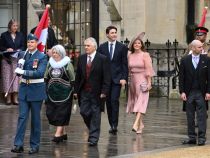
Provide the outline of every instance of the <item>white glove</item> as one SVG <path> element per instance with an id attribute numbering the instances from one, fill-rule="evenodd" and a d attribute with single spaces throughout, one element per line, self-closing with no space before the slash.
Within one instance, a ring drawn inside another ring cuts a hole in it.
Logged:
<path id="1" fill-rule="evenodd" d="M 20 68 L 16 68 L 15 71 L 16 75 L 17 74 L 23 75 L 24 74 L 24 70 L 23 70 Z"/>
<path id="2" fill-rule="evenodd" d="M 18 64 L 21 66 L 23 66 L 25 62 L 25 60 L 23 59 L 19 59 Z"/>

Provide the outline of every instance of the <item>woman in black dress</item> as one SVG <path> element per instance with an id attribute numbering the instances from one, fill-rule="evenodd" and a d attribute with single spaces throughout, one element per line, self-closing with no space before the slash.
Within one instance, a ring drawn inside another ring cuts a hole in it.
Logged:
<path id="1" fill-rule="evenodd" d="M 72 104 L 72 93 L 73 89 L 72 82 L 73 82 L 75 78 L 73 66 L 70 61 L 70 58 L 66 56 L 66 52 L 63 46 L 59 45 L 57 45 L 52 48 L 52 57 L 50 57 L 48 65 L 46 71 L 45 76 L 47 83 L 47 90 L 48 100 L 46 104 L 47 106 L 46 110 L 46 114 L 50 124 L 56 126 L 56 131 L 52 140 L 53 141 L 57 143 L 64 141 L 62 140 L 67 140 L 67 135 L 65 130 L 65 126 L 69 124 L 71 112 Z"/>

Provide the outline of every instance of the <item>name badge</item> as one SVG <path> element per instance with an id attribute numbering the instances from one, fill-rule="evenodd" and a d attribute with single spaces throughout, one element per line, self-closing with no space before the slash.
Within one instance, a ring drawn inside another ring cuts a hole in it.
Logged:
<path id="1" fill-rule="evenodd" d="M 34 59 L 33 62 L 33 67 L 35 70 L 38 66 L 38 59 Z"/>

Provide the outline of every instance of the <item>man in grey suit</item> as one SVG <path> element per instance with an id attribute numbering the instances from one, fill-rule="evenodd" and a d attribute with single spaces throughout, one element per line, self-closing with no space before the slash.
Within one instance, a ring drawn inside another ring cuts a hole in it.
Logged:
<path id="1" fill-rule="evenodd" d="M 206 128 L 207 124 L 206 119 L 207 112 L 206 103 L 210 98 L 210 65 L 209 58 L 205 55 L 201 54 L 201 53 L 203 49 L 203 44 L 198 40 L 193 40 L 191 44 L 192 48 L 192 54 L 184 56 L 181 61 L 179 75 L 179 86 L 181 97 L 181 98 L 186 104 L 187 125 L 188 127 L 188 139 L 183 141 L 182 143 L 185 144 L 196 144 L 197 140 L 197 136 L 198 138 L 198 145 L 205 145 L 206 137 Z M 195 131 L 195 111 L 197 115 L 198 127 L 198 137 Z"/>

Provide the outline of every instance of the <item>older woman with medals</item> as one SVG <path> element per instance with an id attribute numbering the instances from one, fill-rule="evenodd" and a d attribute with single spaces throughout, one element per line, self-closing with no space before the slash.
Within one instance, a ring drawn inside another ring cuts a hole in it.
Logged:
<path id="1" fill-rule="evenodd" d="M 56 126 L 56 131 L 53 139 L 51 140 L 57 143 L 64 141 L 62 140 L 67 140 L 67 136 L 65 128 L 69 123 L 70 119 L 72 103 L 72 89 L 73 91 L 72 81 L 74 81 L 75 76 L 73 66 L 70 61 L 70 58 L 66 56 L 66 52 L 63 46 L 59 45 L 55 45 L 52 49 L 52 57 L 50 57 L 48 65 L 46 71 L 45 76 L 47 83 L 47 92 L 48 98 L 46 112 L 47 117 L 49 121 L 49 124 Z"/>

